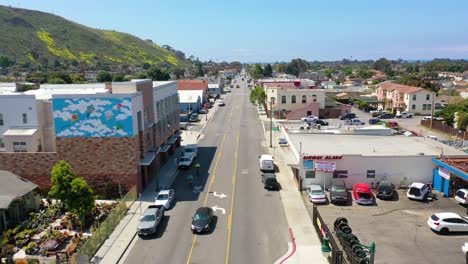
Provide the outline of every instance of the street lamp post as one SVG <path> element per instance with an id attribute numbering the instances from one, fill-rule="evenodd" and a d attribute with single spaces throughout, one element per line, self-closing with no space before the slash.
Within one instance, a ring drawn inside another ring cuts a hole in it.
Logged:
<path id="1" fill-rule="evenodd" d="M 272 128 L 273 130 L 272 125 L 272 117 L 273 113 L 272 106 L 272 101 L 270 98 L 270 148 L 272 148 Z"/>

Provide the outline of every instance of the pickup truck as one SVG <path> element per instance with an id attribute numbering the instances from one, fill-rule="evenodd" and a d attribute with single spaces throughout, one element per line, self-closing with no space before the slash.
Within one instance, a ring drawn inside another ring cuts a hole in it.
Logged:
<path id="1" fill-rule="evenodd" d="M 137 232 L 139 236 L 148 235 L 154 234 L 157 230 L 157 228 L 161 221 L 164 216 L 164 206 L 150 205 L 144 212 L 137 227 Z"/>
<path id="2" fill-rule="evenodd" d="M 312 115 L 310 116 L 309 116 L 301 118 L 301 121 L 304 122 L 311 123 L 309 122 L 314 122 L 320 118 L 317 117 Z"/>
<path id="3" fill-rule="evenodd" d="M 193 159 L 197 157 L 198 153 L 198 148 L 196 144 L 190 144 L 185 146 L 184 146 L 182 154 L 182 156 L 189 156 L 193 158 Z"/>
<path id="4" fill-rule="evenodd" d="M 414 116 L 414 114 L 413 113 L 404 111 L 405 112 L 402 112 L 396 115 L 396 118 L 413 118 Z"/>
<path id="5" fill-rule="evenodd" d="M 178 168 L 181 169 L 188 169 L 192 165 L 194 158 L 193 156 L 183 156 L 178 159 Z"/>

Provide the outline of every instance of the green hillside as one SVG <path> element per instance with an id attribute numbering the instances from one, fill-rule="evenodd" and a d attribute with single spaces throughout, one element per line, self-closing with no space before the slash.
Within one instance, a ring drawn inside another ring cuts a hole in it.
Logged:
<path id="1" fill-rule="evenodd" d="M 6 56 L 20 63 L 29 62 L 33 65 L 53 64 L 57 59 L 60 63 L 81 64 L 89 66 L 111 64 L 118 64 L 132 66 L 141 66 L 145 63 L 152 65 L 182 66 L 186 61 L 176 57 L 174 53 L 148 41 L 143 40 L 129 34 L 107 30 L 100 30 L 84 26 L 55 15 L 37 11 L 0 6 L 0 55 Z"/>

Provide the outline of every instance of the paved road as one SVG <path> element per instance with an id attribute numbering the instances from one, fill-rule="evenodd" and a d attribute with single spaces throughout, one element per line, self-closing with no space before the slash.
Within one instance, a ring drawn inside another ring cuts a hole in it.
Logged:
<path id="1" fill-rule="evenodd" d="M 258 168 L 258 156 L 263 153 L 265 144 L 260 121 L 248 99 L 249 91 L 245 82 L 240 82 L 240 88 L 233 88 L 231 94 L 226 99 L 226 107 L 220 108 L 204 130 L 205 137 L 199 142 L 199 162 L 202 167 L 201 179 L 194 179 L 195 186 L 199 186 L 201 193 L 194 193 L 189 187 L 186 180 L 187 172 L 180 172 L 172 187 L 176 190 L 177 202 L 172 210 L 168 211 L 159 232 L 153 237 L 145 239 L 137 237 L 131 245 L 124 263 L 265 263 L 272 263 L 286 252 L 289 238 L 288 227 L 278 192 L 269 192 L 263 189 Z M 204 205 L 221 207 L 216 212 L 215 229 L 210 234 L 194 235 L 190 232 L 191 217 L 197 208 Z M 220 199 L 220 193 L 227 196 Z"/>

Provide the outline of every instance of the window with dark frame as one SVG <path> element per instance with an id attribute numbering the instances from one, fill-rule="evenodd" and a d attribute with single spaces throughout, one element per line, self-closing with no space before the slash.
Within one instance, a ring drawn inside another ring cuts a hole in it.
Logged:
<path id="1" fill-rule="evenodd" d="M 313 171 L 306 171 L 306 175 L 305 178 L 315 178 L 315 171 L 311 170 Z"/>
<path id="2" fill-rule="evenodd" d="M 348 178 L 348 171 L 346 170 L 335 170 L 333 173 L 333 178 Z"/>
<path id="3" fill-rule="evenodd" d="M 375 170 L 367 170 L 367 178 L 375 178 Z"/>

